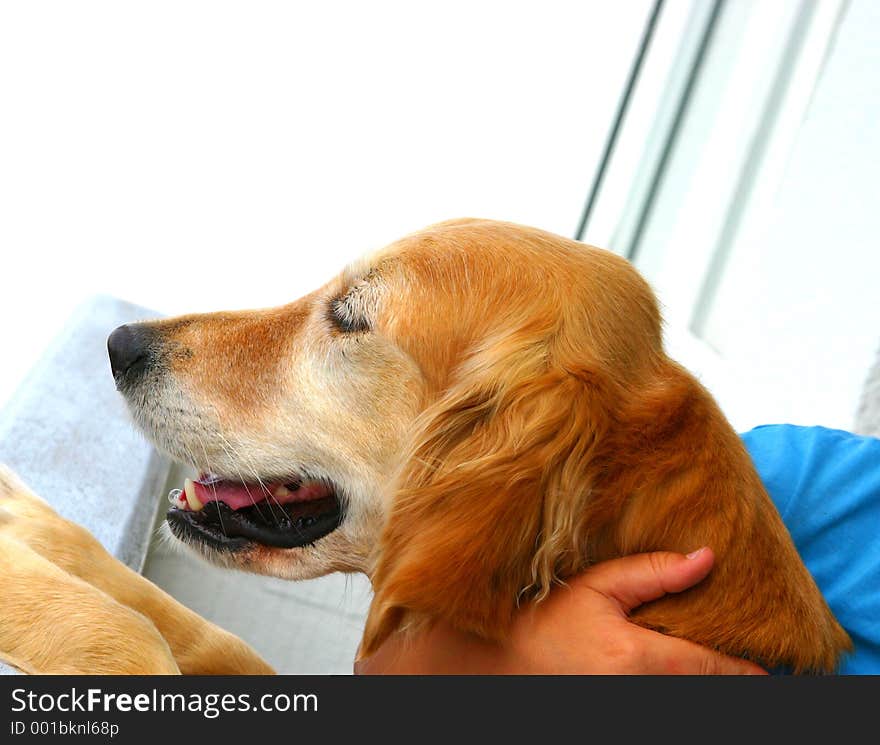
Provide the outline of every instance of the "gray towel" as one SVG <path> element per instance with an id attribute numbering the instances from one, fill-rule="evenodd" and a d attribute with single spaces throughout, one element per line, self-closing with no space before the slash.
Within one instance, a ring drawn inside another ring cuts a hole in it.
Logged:
<path id="1" fill-rule="evenodd" d="M 157 316 L 150 310 L 103 295 L 82 304 L 0 414 L 0 461 L 13 469 L 34 491 L 49 502 L 61 515 L 85 526 L 115 556 L 137 571 L 141 571 L 149 543 L 150 533 L 170 464 L 135 430 L 113 383 L 106 352 L 106 337 L 119 324 Z"/>

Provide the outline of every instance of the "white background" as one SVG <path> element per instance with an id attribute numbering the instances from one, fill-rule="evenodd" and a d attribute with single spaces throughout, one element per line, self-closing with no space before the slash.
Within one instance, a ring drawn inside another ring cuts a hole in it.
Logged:
<path id="1" fill-rule="evenodd" d="M 93 293 L 108 293 L 169 314 L 288 303 L 327 279 L 348 260 L 430 222 L 467 215 L 515 220 L 570 235 L 575 229 L 608 128 L 644 24 L 649 2 L 524 2 L 364 3 L 176 2 L 7 2 L 0 5 L 0 244 L 3 278 L 0 300 L 4 361 L 0 369 L 0 404 L 6 398 L 76 305 Z"/>

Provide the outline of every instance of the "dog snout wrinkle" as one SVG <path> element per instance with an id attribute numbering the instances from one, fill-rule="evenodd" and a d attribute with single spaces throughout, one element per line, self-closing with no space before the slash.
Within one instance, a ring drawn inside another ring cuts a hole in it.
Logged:
<path id="1" fill-rule="evenodd" d="M 128 382 L 134 382 L 149 367 L 151 360 L 151 343 L 153 334 L 148 328 L 135 324 L 120 326 L 113 331 L 108 338 L 107 345 L 112 373 L 118 384 L 123 377 Z"/>

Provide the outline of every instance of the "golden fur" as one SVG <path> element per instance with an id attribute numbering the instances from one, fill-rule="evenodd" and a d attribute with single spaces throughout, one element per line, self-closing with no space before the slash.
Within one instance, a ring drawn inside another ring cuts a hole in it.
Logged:
<path id="1" fill-rule="evenodd" d="M 5 579 L 0 585 L 0 658 L 28 673 L 52 674 L 266 674 L 274 671 L 246 643 L 202 618 L 107 553 L 87 530 L 60 517 L 49 505 L 27 489 L 8 469 L 0 466 L 0 572 Z"/>
<path id="2" fill-rule="evenodd" d="M 482 220 L 462 220 L 436 225 L 394 243 L 300 300 L 275 310 L 190 316 L 145 324 L 161 349 L 161 365 L 128 400 L 135 420 L 165 452 L 196 467 L 243 480 L 304 473 L 331 481 L 345 497 L 347 515 L 338 529 L 306 548 L 283 549 L 258 545 L 228 554 L 194 546 L 220 563 L 291 579 L 338 571 L 366 571 L 375 589 L 361 652 L 369 656 L 391 632 L 440 620 L 488 638 L 503 638 L 518 602 L 542 598 L 552 586 L 595 562 L 645 550 L 687 551 L 710 544 L 718 560 L 708 579 L 689 591 L 642 606 L 633 617 L 641 624 L 770 666 L 787 665 L 798 671 L 830 671 L 850 644 L 812 580 L 738 438 L 711 397 L 691 375 L 664 354 L 658 306 L 649 287 L 629 264 L 613 254 L 531 228 Z M 64 535 L 74 555 L 65 568 L 86 583 L 63 585 L 65 593 L 104 592 L 87 612 L 102 613 L 112 598 L 152 620 L 182 672 L 186 644 L 176 637 L 181 606 L 106 556 L 84 577 L 78 556 L 91 537 Z M 46 569 L 46 582 L 29 580 L 33 597 L 57 575 Z M 347 332 L 329 317 L 332 307 L 351 324 Z M 204 622 L 208 640 L 232 641 Z M 27 527 L 17 527 L 10 536 L 29 544 Z M 9 618 L 10 600 L 0 597 L 0 610 Z"/>

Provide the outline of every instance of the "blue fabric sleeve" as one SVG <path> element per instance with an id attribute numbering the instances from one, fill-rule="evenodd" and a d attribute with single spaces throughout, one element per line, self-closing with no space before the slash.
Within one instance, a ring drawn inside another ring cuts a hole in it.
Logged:
<path id="1" fill-rule="evenodd" d="M 841 674 L 880 674 L 880 439 L 819 427 L 802 427 L 791 425 L 767 425 L 748 431 L 742 438 L 769 493 L 781 515 L 801 556 L 838 620 L 851 636 L 856 650 L 846 657 L 840 668 Z"/>

